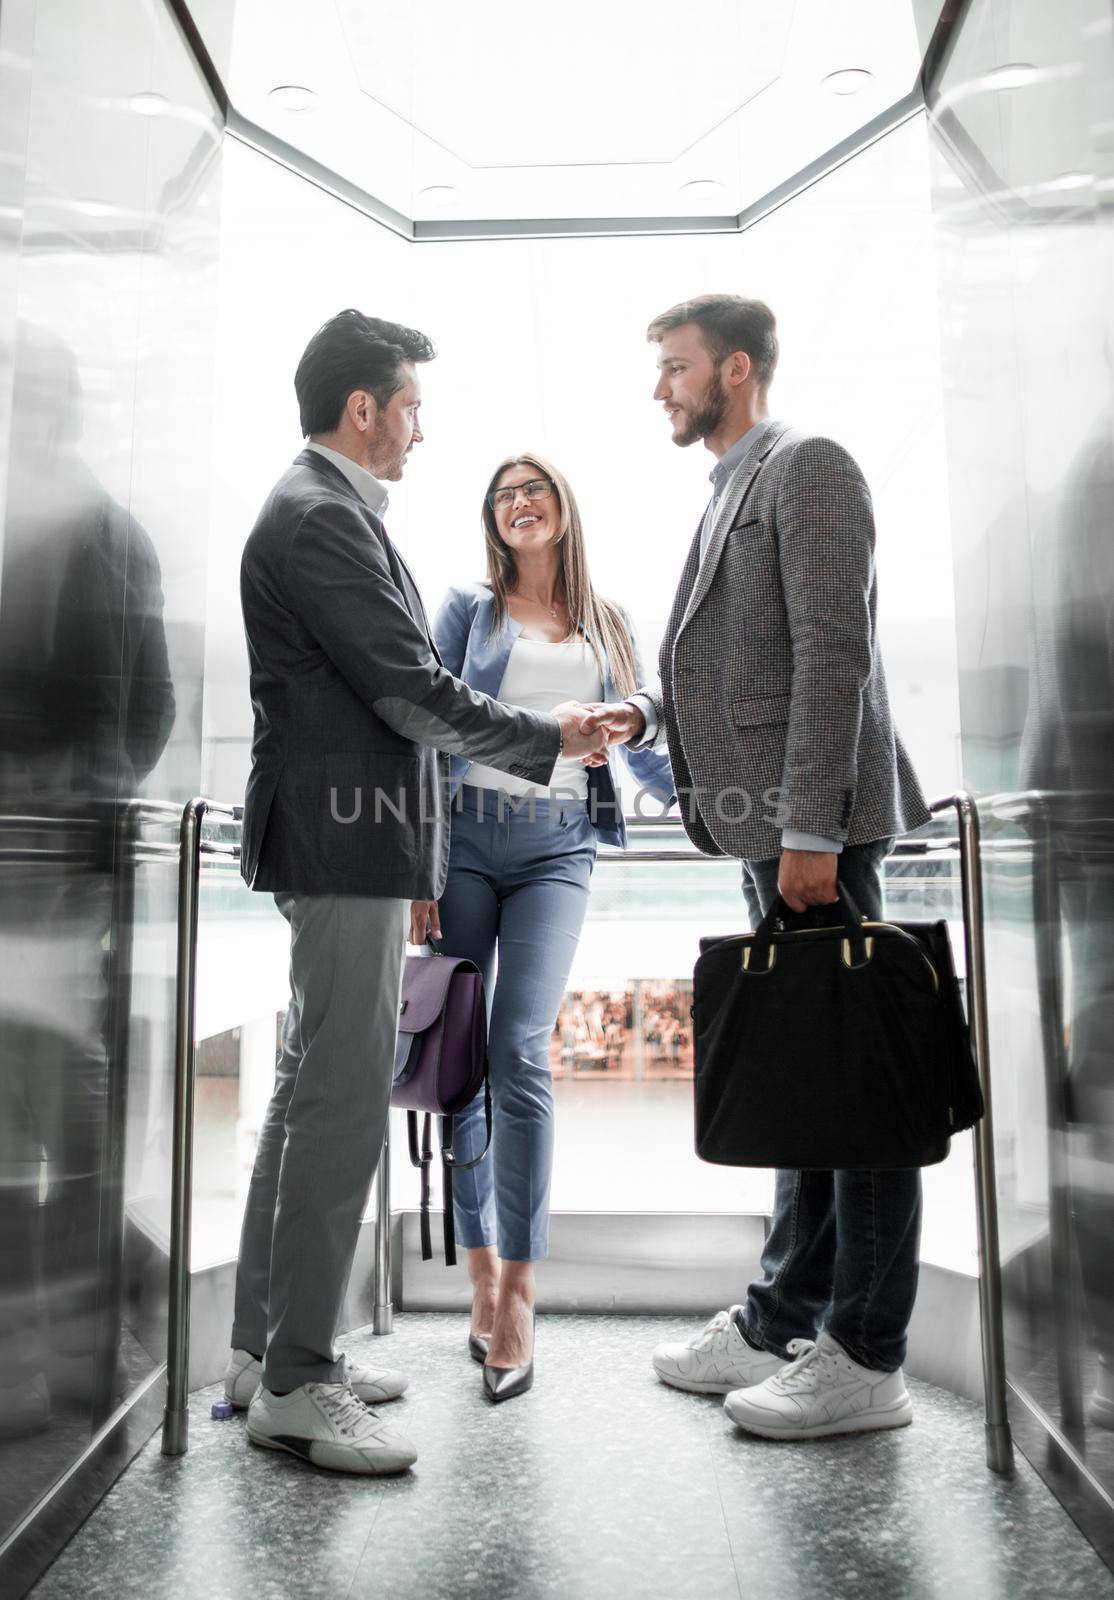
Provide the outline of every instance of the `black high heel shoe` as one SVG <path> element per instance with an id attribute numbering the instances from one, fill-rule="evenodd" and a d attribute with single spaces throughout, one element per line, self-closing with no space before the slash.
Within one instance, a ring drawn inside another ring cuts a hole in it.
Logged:
<path id="1" fill-rule="evenodd" d="M 478 1335 L 470 1332 L 468 1338 L 468 1350 L 472 1359 L 482 1365 L 485 1361 L 490 1347 L 490 1335 Z"/>
<path id="2" fill-rule="evenodd" d="M 534 1379 L 534 1361 L 532 1353 L 529 1363 L 524 1366 L 509 1368 L 501 1368 L 485 1364 L 483 1368 L 484 1391 L 493 1403 L 498 1403 L 520 1395 L 532 1388 Z M 536 1310 L 533 1314 L 533 1333 L 536 1341 Z"/>

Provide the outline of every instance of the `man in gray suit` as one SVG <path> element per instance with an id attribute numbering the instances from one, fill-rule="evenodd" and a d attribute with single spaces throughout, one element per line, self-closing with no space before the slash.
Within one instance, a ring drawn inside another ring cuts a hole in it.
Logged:
<path id="1" fill-rule="evenodd" d="M 895 836 L 918 826 L 929 817 L 915 774 L 893 726 L 876 634 L 875 535 L 870 495 L 859 467 L 839 444 L 769 418 L 767 396 L 778 356 L 775 318 L 764 303 L 711 294 L 676 306 L 651 322 L 647 337 L 659 346 L 658 399 L 682 448 L 701 439 L 716 458 L 711 499 L 689 549 L 660 653 L 660 684 L 606 710 L 610 739 L 668 744 L 686 829 L 702 852 L 739 857 L 753 926 L 780 895 L 795 914 L 830 905 L 843 882 L 867 917 L 881 917 L 881 868 Z M 900 1426 L 912 1418 L 901 1370 L 916 1287 L 920 1200 L 919 1172 L 911 1171 L 780 1171 L 762 1271 L 741 1304 L 720 1312 L 691 1342 L 659 1346 L 653 1363 L 661 1379 L 682 1389 L 727 1394 L 726 1411 L 744 1429 L 770 1438 L 798 1439 Z"/>
<path id="2" fill-rule="evenodd" d="M 243 1225 L 226 1395 L 247 1413 L 248 1440 L 338 1471 L 373 1474 L 403 1471 L 417 1458 L 411 1442 L 368 1408 L 402 1394 L 406 1379 L 338 1358 L 334 1345 L 364 1203 L 382 1147 L 392 1076 L 409 902 L 440 897 L 450 845 L 445 801 L 449 754 L 462 755 L 545 785 L 559 755 L 586 756 L 606 743 L 581 706 L 561 706 L 551 715 L 513 709 L 467 687 L 443 668 L 413 576 L 383 526 L 388 482 L 400 479 L 410 449 L 421 440 L 418 365 L 434 357 L 429 339 L 412 329 L 347 310 L 328 321 L 311 340 L 296 371 L 295 386 L 307 445 L 271 491 L 244 549 L 241 578 L 255 728 L 243 826 L 242 872 L 252 889 L 271 892 L 291 928 L 290 997 L 273 1094 L 260 1136 Z"/>

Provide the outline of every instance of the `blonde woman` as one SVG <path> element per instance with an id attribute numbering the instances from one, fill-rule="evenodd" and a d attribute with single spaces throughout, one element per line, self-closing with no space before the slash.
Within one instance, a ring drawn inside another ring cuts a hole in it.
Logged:
<path id="1" fill-rule="evenodd" d="M 493 1134 L 489 1157 L 454 1181 L 457 1238 L 467 1250 L 473 1294 L 469 1351 L 484 1364 L 484 1391 L 496 1402 L 524 1392 L 533 1385 L 534 1262 L 547 1256 L 554 1116 L 548 1047 L 579 939 L 599 839 L 619 846 L 626 840 L 623 816 L 610 761 L 589 769 L 578 760 L 559 760 L 548 787 L 538 788 L 500 771 L 453 757 L 451 853 L 447 883 L 440 902 L 413 902 L 411 941 L 440 936 L 440 950 L 474 960 L 484 977 L 488 998 Z M 491 477 L 481 508 L 488 581 L 449 589 L 433 628 L 447 668 L 471 686 L 510 704 L 542 711 L 573 699 L 586 703 L 621 700 L 641 682 L 641 667 L 628 618 L 618 605 L 597 595 L 591 583 L 577 503 L 563 474 L 539 455 L 519 455 L 503 461 Z M 623 749 L 637 783 L 665 802 L 674 794 L 667 756 Z M 462 1160 L 474 1157 L 485 1138 L 481 1100 L 458 1118 L 454 1141 Z"/>

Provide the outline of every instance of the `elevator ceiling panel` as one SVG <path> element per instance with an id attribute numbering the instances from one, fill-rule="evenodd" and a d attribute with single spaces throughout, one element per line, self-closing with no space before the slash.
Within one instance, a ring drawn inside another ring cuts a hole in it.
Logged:
<path id="1" fill-rule="evenodd" d="M 235 112 L 405 218 L 461 224 L 556 218 L 731 218 L 909 93 L 921 59 L 909 0 L 689 0 L 683 10 L 672 0 L 565 0 L 560 8 L 524 6 L 511 0 L 375 0 L 237 0 L 227 83 Z"/>
<path id="2" fill-rule="evenodd" d="M 494 0 L 479 9 L 446 0 L 393 0 L 370 6 L 363 0 L 335 0 L 360 89 L 468 166 L 517 168 L 671 163 L 772 82 L 781 72 L 793 6 L 771 7 L 757 0 L 694 0 L 680 29 L 673 0 L 639 0 L 639 4 L 600 5 L 597 0 L 564 0 L 558 26 L 532 27 L 519 0 Z"/>

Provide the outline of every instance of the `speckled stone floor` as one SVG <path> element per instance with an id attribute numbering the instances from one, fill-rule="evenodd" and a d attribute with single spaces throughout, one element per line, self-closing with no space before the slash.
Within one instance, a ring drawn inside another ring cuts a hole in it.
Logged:
<path id="1" fill-rule="evenodd" d="M 436 1600 L 470 1594 L 493 1600 L 612 1600 L 636 1595 L 641 1600 L 750 1600 L 1103 1600 L 1114 1595 L 1114 1579 L 1023 1459 L 1011 1480 L 986 1471 L 979 1409 L 920 1382 L 913 1385 L 915 1424 L 896 1433 L 789 1446 L 748 1439 L 730 1426 L 717 1399 L 677 1394 L 656 1381 L 648 1365 L 652 1345 L 693 1327 L 681 1319 L 544 1317 L 537 1328 L 538 1378 L 532 1394 L 495 1409 L 482 1398 L 480 1369 L 467 1357 L 462 1316 L 399 1315 L 394 1337 L 353 1336 L 344 1343 L 373 1361 L 403 1366 L 413 1378 L 409 1395 L 387 1409 L 419 1445 L 419 1465 L 401 1480 L 360 1480 L 316 1472 L 293 1458 L 248 1447 L 241 1420 L 211 1421 L 212 1389 L 193 1397 L 190 1453 L 170 1461 L 153 1439 L 32 1592 L 37 1600 L 140 1596 L 145 1600 L 298 1600 L 311 1596 L 375 1600 Z"/>

